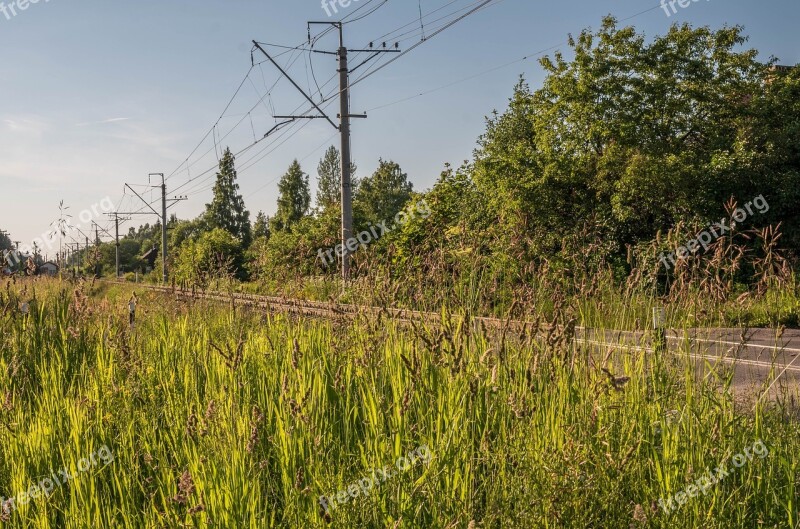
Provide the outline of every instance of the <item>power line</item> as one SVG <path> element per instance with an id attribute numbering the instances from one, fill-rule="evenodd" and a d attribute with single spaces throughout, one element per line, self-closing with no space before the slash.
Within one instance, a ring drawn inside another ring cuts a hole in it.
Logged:
<path id="1" fill-rule="evenodd" d="M 369 112 L 389 107 L 401 103 L 448 88 L 508 67 L 555 49 L 563 45 L 560 43 L 555 45 L 530 54 L 526 56 L 480 72 L 458 80 L 419 93 L 390 103 L 383 104 L 379 106 L 368 109 Z"/>
<path id="2" fill-rule="evenodd" d="M 239 92 L 252 71 L 253 67 L 252 65 L 228 102 L 220 116 L 216 121 L 209 131 L 187 157 L 185 161 L 178 166 L 166 179 L 171 178 L 180 168 L 185 163 L 186 163 L 208 137 L 209 134 L 212 134 L 219 122 L 230 107 Z"/>
<path id="3" fill-rule="evenodd" d="M 492 1 L 498 3 L 504 0 L 483 0 L 458 9 L 445 16 L 427 22 L 428 26 L 446 19 L 454 14 L 470 9 L 454 20 L 447 22 L 440 27 L 436 28 L 435 32 L 421 40 L 409 49 L 388 61 L 368 71 L 354 82 L 350 83 L 349 88 L 381 70 L 413 49 L 459 22 L 468 16 L 484 8 L 489 7 Z M 378 110 L 417 98 L 476 78 L 513 65 L 556 48 L 565 43 L 560 43 L 538 51 L 521 58 L 491 68 L 435 88 L 430 89 L 408 97 L 399 100 L 374 107 L 370 111 Z M 299 128 L 295 128 L 296 122 L 275 137 L 254 155 L 245 161 L 238 173 L 243 173 L 256 165 L 262 160 L 287 142 L 309 124 L 307 120 Z M 291 67 L 302 54 L 311 51 L 307 49 L 302 45 L 293 47 L 262 43 L 262 44 L 281 48 L 287 50 L 274 56 L 276 58 L 288 53 L 300 52 L 290 62 L 289 67 Z M 384 38 L 397 34 L 398 37 L 406 37 L 406 35 L 413 34 L 418 30 L 410 31 L 403 33 L 397 33 L 408 27 L 412 26 L 420 22 L 420 18 L 415 20 L 396 29 L 374 40 L 379 41 Z M 450 2 L 422 16 L 422 21 L 437 13 L 458 2 L 458 0 L 451 0 Z M 328 96 L 324 98 L 320 104 L 321 108 L 326 108 L 339 93 L 335 88 Z M 660 8 L 660 4 L 652 7 L 619 20 L 623 22 Z M 218 166 L 214 165 L 209 169 L 190 179 L 179 187 L 179 189 L 187 185 L 193 181 L 213 171 Z M 188 163 L 192 155 L 196 152 L 212 131 L 210 130 L 200 143 L 187 158 L 178 168 L 175 172 Z M 184 193 L 198 194 L 205 191 L 214 186 L 199 188 L 201 186 L 195 185 Z M 250 113 L 242 114 L 242 119 L 229 131 L 219 140 L 221 141 L 228 137 L 248 116 Z M 264 139 L 263 137 L 261 140 L 255 141 L 237 153 L 236 156 L 244 154 Z M 259 63 L 254 63 L 247 75 L 238 88 L 237 93 L 240 91 L 242 85 L 248 79 L 253 67 L 269 61 L 263 61 Z M 226 113 L 236 95 L 236 92 L 231 99 L 215 125 L 216 126 Z M 314 38 L 311 46 L 325 35 L 333 29 L 330 28 Z M 332 75 L 319 89 L 323 90 L 335 79 L 336 75 Z M 260 98 L 254 107 L 263 104 L 263 100 L 270 96 L 271 88 L 265 95 Z M 375 8 L 375 10 L 383 6 L 387 2 L 385 1 Z M 359 9 L 366 8 L 369 3 L 363 4 Z M 261 71 L 266 89 L 266 81 L 263 77 L 263 69 L 259 68 Z M 424 31 L 424 25 L 420 30 L 419 37 Z M 402 40 L 409 40 L 417 37 L 412 36 Z M 272 90 L 276 86 L 279 79 L 272 86 Z M 297 112 L 302 105 L 292 111 Z M 203 180 L 195 183 L 202 185 Z M 312 154 L 319 149 L 319 147 L 310 153 Z M 270 183 L 258 189 L 259 191 L 265 187 Z M 309 112 L 314 109 L 308 109 L 305 113 Z M 354 22 L 361 19 L 357 19 L 350 22 Z M 284 138 L 288 133 L 288 137 Z M 124 192 L 122 200 L 125 196 Z"/>
<path id="4" fill-rule="evenodd" d="M 448 88 L 494 72 L 543 54 L 568 44 L 567 40 L 546 48 L 530 53 L 525 56 L 460 79 L 419 93 L 414 95 L 368 109 L 367 112 L 371 112 L 392 106 Z M 662 7 L 657 5 L 620 20 L 621 23 Z"/>
<path id="5" fill-rule="evenodd" d="M 229 101 L 222 113 L 215 123 L 197 146 L 190 154 L 183 163 L 182 163 L 170 174 L 170 178 L 185 165 L 188 172 L 193 164 L 188 162 L 192 156 L 200 147 L 210 135 L 214 135 L 214 146 L 205 153 L 201 158 L 202 158 L 217 147 L 216 128 L 223 117 L 240 91 L 245 82 L 249 77 L 255 64 L 251 59 L 251 67 L 248 71 L 245 77 L 239 85 L 236 91 Z M 450 22 L 444 27 L 438 29 L 435 33 L 431 35 L 431 38 L 471 14 L 478 10 L 485 5 L 490 3 L 496 0 L 483 0 L 477 7 L 472 9 L 468 12 L 455 20 Z M 299 51 L 298 55 L 290 60 L 289 67 L 291 67 L 302 54 L 304 52 L 303 45 L 291 47 L 277 45 L 286 51 L 281 54 L 290 53 L 294 54 L 295 51 Z M 174 191 L 180 190 L 190 183 L 214 171 L 218 164 L 199 174 L 189 178 L 186 182 L 177 187 Z M 219 143 L 223 140 L 241 125 L 248 116 L 244 115 L 235 126 L 219 139 Z M 356 81 L 359 82 L 388 65 L 394 60 L 391 60 L 371 72 L 369 71 L 359 79 Z M 240 172 L 243 172 L 261 161 L 265 157 L 275 151 L 274 148 L 256 160 L 250 165 L 242 169 Z M 427 14 L 424 18 L 425 18 L 439 11 L 456 2 L 454 0 L 443 6 Z M 312 45 L 323 36 L 333 29 L 333 26 L 314 38 L 311 45 Z M 369 0 L 367 3 L 362 5 L 349 16 L 355 15 L 359 10 L 364 9 L 375 0 Z M 339 91 L 334 91 L 328 98 L 323 99 L 323 103 L 326 103 L 341 92 L 341 88 Z M 263 99 L 270 94 L 271 90 L 269 90 L 266 95 L 259 99 L 259 101 L 251 108 L 250 113 L 257 106 L 262 103 Z M 277 141 L 280 140 L 280 136 L 274 140 L 276 141 L 265 146 L 256 156 L 262 153 Z M 382 6 L 386 4 L 386 0 L 377 6 L 365 16 L 373 13 Z M 258 143 L 260 140 L 250 145 L 241 151 L 240 154 L 248 150 Z M 333 75 L 322 87 L 324 89 L 337 75 Z M 300 131 L 299 130 L 294 132 L 291 136 L 279 144 L 278 147 L 282 145 L 295 134 Z M 207 178 L 196 183 L 202 184 L 203 181 L 209 179 Z M 434 21 L 437 22 L 447 17 L 443 17 Z M 467 8 L 461 8 L 455 12 L 462 11 Z M 346 16 L 342 23 L 350 23 L 346 22 L 347 18 Z M 307 123 L 301 126 L 300 130 L 307 125 Z M 152 199 L 151 204 L 158 202 Z M 423 41 L 422 41 L 413 47 L 419 46 Z M 397 33 L 397 29 L 390 33 Z M 256 158 L 254 157 L 247 162 L 254 160 Z M 271 87 L 275 87 L 278 81 Z M 144 207 L 140 207 L 140 211 L 144 209 Z M 401 26 L 401 29 L 408 26 Z M 355 83 L 351 83 L 350 86 L 354 85 Z M 359 20 L 365 17 L 362 17 L 356 20 Z M 354 22 L 355 20 L 349 21 Z"/>
<path id="6" fill-rule="evenodd" d="M 454 20 L 446 24 L 434 32 L 426 39 L 420 41 L 401 53 L 397 56 L 390 59 L 378 67 L 366 73 L 351 83 L 350 88 L 375 74 L 401 58 L 423 44 L 479 10 L 487 6 L 494 1 L 503 1 L 501 0 L 482 0 L 478 6 L 465 13 Z"/>

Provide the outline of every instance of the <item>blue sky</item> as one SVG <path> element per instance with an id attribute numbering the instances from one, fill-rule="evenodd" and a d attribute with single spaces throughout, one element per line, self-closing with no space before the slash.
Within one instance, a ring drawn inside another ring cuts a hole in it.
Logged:
<path id="1" fill-rule="evenodd" d="M 198 215 L 210 198 L 214 172 L 198 177 L 216 164 L 214 138 L 230 133 L 220 144 L 238 153 L 275 124 L 270 114 L 289 114 L 303 104 L 302 96 L 284 80 L 270 63 L 251 68 L 251 40 L 296 47 L 307 39 L 307 20 L 330 20 L 317 0 L 227 0 L 110 1 L 90 0 L 42 0 L 7 18 L 0 9 L 0 143 L 3 147 L 0 159 L 0 227 L 25 242 L 42 234 L 58 215 L 58 202 L 63 199 L 75 216 L 108 196 L 124 211 L 143 207 L 130 192 L 123 196 L 124 183 L 138 184 L 137 191 L 155 199 L 146 185 L 148 172 L 176 173 L 168 181 L 169 188 L 189 198 L 171 209 L 184 219 Z M 656 1 L 624 0 L 613 2 L 565 0 L 550 2 L 499 0 L 425 43 L 352 88 L 352 112 L 369 111 L 369 119 L 353 121 L 353 156 L 362 176 L 373 171 L 381 157 L 399 162 L 419 191 L 431 186 L 447 162 L 456 165 L 470 157 L 489 113 L 503 109 L 520 74 L 536 89 L 543 76 L 534 53 L 555 46 L 565 49 L 567 34 L 598 27 L 603 15 L 612 14 L 649 36 L 665 33 L 674 21 L 714 27 L 741 24 L 764 60 L 774 54 L 782 64 L 800 64 L 799 3 L 795 0 L 700 0 L 668 17 Z M 326 146 L 339 143 L 333 128 L 322 119 L 300 123 L 250 149 L 237 158 L 241 191 L 253 216 L 258 211 L 275 212 L 278 180 L 294 158 L 300 159 L 314 189 L 317 163 Z M 475 4 L 474 0 L 389 0 L 370 16 L 345 26 L 347 47 L 357 48 L 407 23 L 401 43 L 402 50 L 419 41 L 421 7 L 426 35 L 444 23 L 434 21 Z M 331 55 L 298 53 L 289 71 L 301 86 L 314 92 L 335 74 L 337 64 Z M 531 58 L 452 86 L 390 106 L 383 106 L 434 89 L 525 57 Z M 361 0 L 339 10 L 341 15 L 361 16 L 383 0 Z M 210 130 L 243 80 L 241 90 L 215 129 L 185 165 L 187 157 Z M 334 50 L 338 42 L 332 33 L 317 41 L 316 50 Z M 335 117 L 339 107 L 334 100 L 326 110 Z M 137 217 L 134 223 L 155 222 L 155 217 Z M 284 64 L 292 55 L 285 54 L 278 60 Z M 287 50 L 267 48 L 277 54 Z"/>

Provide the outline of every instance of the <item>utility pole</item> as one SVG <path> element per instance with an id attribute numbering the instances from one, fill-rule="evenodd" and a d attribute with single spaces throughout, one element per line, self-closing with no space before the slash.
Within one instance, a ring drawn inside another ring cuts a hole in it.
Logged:
<path id="1" fill-rule="evenodd" d="M 76 226 L 78 232 L 85 237 L 85 247 L 84 254 L 82 262 L 82 266 L 84 267 L 88 266 L 89 260 L 89 236 L 78 227 Z M 80 248 L 80 244 L 77 240 L 78 244 L 78 248 Z"/>
<path id="2" fill-rule="evenodd" d="M 119 216 L 115 214 L 115 262 L 116 278 L 119 279 L 120 277 L 120 254 L 119 231 Z"/>
<path id="3" fill-rule="evenodd" d="M 114 217 L 115 225 L 115 241 L 116 253 L 115 257 L 116 267 L 116 276 L 118 280 L 120 277 L 120 253 L 119 230 L 119 224 L 121 220 L 125 221 L 130 220 L 130 217 L 125 218 L 121 219 L 118 213 L 107 213 L 106 215 Z"/>
<path id="4" fill-rule="evenodd" d="M 80 254 L 80 243 L 70 236 L 70 238 L 75 242 L 67 243 L 71 251 L 71 264 L 74 270 L 75 275 L 78 276 L 78 269 Z M 72 249 L 74 245 L 74 250 Z"/>
<path id="5" fill-rule="evenodd" d="M 343 243 L 342 274 L 344 281 L 349 280 L 350 262 L 350 255 L 346 244 L 352 236 L 353 226 L 351 177 L 351 147 L 349 101 L 349 84 L 348 51 L 343 42 L 342 24 L 339 24 L 340 42 L 339 50 L 340 100 L 341 166 L 342 239 Z"/>
<path id="6" fill-rule="evenodd" d="M 129 189 L 160 219 L 162 227 L 162 246 L 161 250 L 162 260 L 162 278 L 165 285 L 168 281 L 167 256 L 167 211 L 168 207 L 167 205 L 165 177 L 163 173 L 150 173 L 148 176 L 148 182 L 154 176 L 160 176 L 162 180 L 162 185 L 152 187 L 160 187 L 162 194 L 162 203 L 161 214 L 152 207 L 151 203 L 147 202 L 144 198 L 129 185 L 126 182 L 125 186 Z M 169 199 L 172 203 L 170 206 L 180 201 L 188 199 L 184 196 L 182 197 L 176 197 Z M 133 212 L 129 213 L 117 213 L 120 214 L 129 215 L 144 214 L 140 212 Z"/>
<path id="7" fill-rule="evenodd" d="M 166 187 L 164 175 L 163 173 L 159 173 L 162 179 L 161 191 L 162 191 L 162 264 L 163 282 L 166 286 L 168 282 L 167 259 L 167 208 Z"/>
<path id="8" fill-rule="evenodd" d="M 324 118 L 341 134 L 341 199 L 342 275 L 343 281 L 348 282 L 350 273 L 350 252 L 347 248 L 348 241 L 352 238 L 353 226 L 351 174 L 352 170 L 351 153 L 350 118 L 366 118 L 367 114 L 355 115 L 350 114 L 349 89 L 349 75 L 361 66 L 372 60 L 381 53 L 401 53 L 396 42 L 393 50 L 386 47 L 386 43 L 379 49 L 374 48 L 372 42 L 368 50 L 350 50 L 344 45 L 343 26 L 342 21 L 334 22 L 327 21 L 321 22 L 309 21 L 308 26 L 309 42 L 311 38 L 310 25 L 331 25 L 338 29 L 339 37 L 339 47 L 336 52 L 316 50 L 310 50 L 316 53 L 320 53 L 337 56 L 339 63 L 338 73 L 340 82 L 339 93 L 340 102 L 339 125 L 335 124 L 313 100 L 262 47 L 257 41 L 253 41 L 254 46 L 266 56 L 270 61 L 294 86 L 312 105 L 322 115 L 316 116 L 272 116 L 277 119 L 286 118 L 290 120 Z M 354 68 L 348 69 L 348 55 L 349 51 L 371 53 L 370 57 Z"/>
<path id="9" fill-rule="evenodd" d="M 96 252 L 97 260 L 95 274 L 97 276 L 99 276 L 102 269 L 102 265 L 100 263 L 100 257 L 99 248 L 101 241 L 99 235 L 99 231 L 103 231 L 106 235 L 111 236 L 111 234 L 105 229 L 100 227 L 97 223 L 93 221 L 92 223 L 95 228 L 95 246 L 97 247 Z"/>

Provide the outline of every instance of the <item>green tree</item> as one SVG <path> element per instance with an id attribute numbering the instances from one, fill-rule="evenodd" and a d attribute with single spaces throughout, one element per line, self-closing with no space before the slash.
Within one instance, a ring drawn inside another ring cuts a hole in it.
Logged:
<path id="1" fill-rule="evenodd" d="M 140 258 L 141 245 L 138 241 L 128 238 L 120 239 L 119 256 L 120 254 L 120 270 L 122 274 L 141 269 L 143 264 Z M 116 251 L 115 242 L 101 244 L 99 248 L 100 256 L 100 262 L 103 273 L 107 274 L 114 275 L 116 266 Z"/>
<path id="2" fill-rule="evenodd" d="M 219 163 L 219 169 L 213 192 L 214 196 L 211 204 L 207 204 L 204 218 L 209 229 L 222 228 L 241 241 L 244 246 L 249 245 L 251 240 L 251 230 L 249 214 L 245 207 L 244 201 L 239 191 L 235 166 L 235 158 L 228 148 Z"/>
<path id="3" fill-rule="evenodd" d="M 408 181 L 408 177 L 396 162 L 386 161 L 381 159 L 377 170 L 370 176 L 363 179 L 359 184 L 355 197 L 355 206 L 363 212 L 367 219 L 373 222 L 393 218 L 407 203 L 413 191 L 413 185 Z"/>
<path id="4" fill-rule="evenodd" d="M 743 127 L 763 126 L 753 121 L 753 96 L 763 91 L 765 66 L 757 61 L 755 50 L 738 50 L 746 40 L 738 26 L 719 30 L 673 25 L 667 34 L 648 41 L 631 27 L 617 29 L 615 19 L 607 17 L 596 35 L 588 30 L 570 41 L 572 60 L 568 61 L 559 53 L 540 61 L 547 75 L 542 88 L 532 94 L 524 83 L 519 84 L 507 112 L 490 120 L 476 156 L 474 178 L 479 190 L 489 198 L 491 210 L 505 229 L 512 254 L 522 261 L 552 255 L 564 250 L 565 242 L 589 226 L 603 243 L 592 255 L 601 258 L 614 253 L 621 262 L 626 245 L 653 238 L 659 230 L 671 228 L 677 220 L 718 219 L 724 202 L 732 195 L 745 202 L 754 197 L 746 184 L 746 158 L 755 153 L 744 139 L 752 134 Z"/>
<path id="5" fill-rule="evenodd" d="M 278 186 L 279 194 L 277 211 L 272 220 L 272 231 L 288 231 L 307 214 L 310 204 L 309 176 L 302 171 L 299 161 L 294 160 L 287 172 L 281 179 Z"/>
<path id="6" fill-rule="evenodd" d="M 0 230 L 0 251 L 7 250 L 13 250 L 13 244 L 11 240 L 8 235 L 4 231 Z"/>
<path id="7" fill-rule="evenodd" d="M 255 223 L 253 229 L 253 235 L 254 239 L 264 238 L 268 239 L 270 235 L 269 230 L 269 217 L 264 214 L 263 211 L 259 211 L 257 215 Z"/>
<path id="8" fill-rule="evenodd" d="M 202 234 L 197 240 L 188 240 L 181 249 L 175 264 L 175 276 L 179 280 L 206 286 L 211 279 L 230 277 L 236 275 L 242 279 L 242 264 L 241 260 L 242 250 L 241 241 L 226 230 L 216 228 Z"/>
<path id="9" fill-rule="evenodd" d="M 186 240 L 197 240 L 204 232 L 209 231 L 204 215 L 199 217 L 190 221 L 177 221 L 174 226 L 170 226 L 169 235 L 170 236 L 169 245 L 170 249 L 175 250 L 179 250 Z"/>
<path id="10" fill-rule="evenodd" d="M 318 175 L 318 184 L 316 194 L 316 209 L 321 212 L 333 207 L 338 208 L 341 201 L 341 157 L 339 151 L 335 146 L 329 147 L 320 161 L 317 169 Z M 356 177 L 357 166 L 351 162 L 351 189 L 355 191 L 358 187 L 358 180 Z"/>

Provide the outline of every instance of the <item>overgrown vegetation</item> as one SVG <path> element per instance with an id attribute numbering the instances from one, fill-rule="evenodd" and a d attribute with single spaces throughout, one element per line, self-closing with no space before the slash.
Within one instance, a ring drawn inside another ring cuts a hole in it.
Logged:
<path id="1" fill-rule="evenodd" d="M 698 381 L 688 357 L 672 360 L 633 353 L 600 354 L 589 362 L 587 349 L 574 348 L 568 327 L 557 329 L 541 342 L 526 334 L 498 342 L 471 324 L 464 314 L 443 311 L 444 326 L 401 328 L 386 320 L 324 322 L 270 315 L 139 292 L 136 329 L 128 329 L 127 307 L 131 287 L 64 283 L 53 279 L 7 284 L 0 296 L 1 338 L 0 490 L 7 497 L 28 489 L 41 476 L 67 466 L 77 477 L 47 498 L 37 498 L 2 517 L 13 527 L 367 527 L 611 527 L 796 528 L 797 522 L 796 488 L 800 449 L 796 420 L 787 406 L 768 403 L 735 405 L 728 371 L 715 369 Z M 343 489 L 424 443 L 434 456 L 428 465 L 417 465 L 325 515 L 318 496 Z M 731 464 L 731 458 L 761 439 L 769 450 L 669 515 L 659 508 L 658 501 L 683 490 L 706 470 Z M 114 452 L 114 462 L 91 473 L 75 473 L 77 461 L 105 444 Z M 569 319 L 571 309 L 562 304 L 559 319 Z M 29 302 L 29 315 L 18 307 Z"/>
<path id="2" fill-rule="evenodd" d="M 800 175 L 800 68 L 786 71 L 758 61 L 739 26 L 715 30 L 675 24 L 667 34 L 650 40 L 608 17 L 597 32 L 585 31 L 570 41 L 570 59 L 560 53 L 540 60 L 547 76 L 542 87 L 534 91 L 521 79 L 506 111 L 491 115 L 472 161 L 458 168 L 447 167 L 431 190 L 416 194 L 399 164 L 382 160 L 374 173 L 354 182 L 355 233 L 393 216 L 410 202 L 425 198 L 433 214 L 414 220 L 354 253 L 354 282 L 347 286 L 344 299 L 370 301 L 371 292 L 358 286 L 381 284 L 381 302 L 434 307 L 455 301 L 481 313 L 503 315 L 516 303 L 540 298 L 535 285 L 556 286 L 567 295 L 678 299 L 689 295 L 701 300 L 706 323 L 794 324 L 797 320 L 797 285 L 792 272 L 800 239 L 797 207 Z M 280 182 L 277 214 L 270 218 L 260 212 L 252 229 L 236 180 L 235 161 L 229 150 L 221 160 L 212 202 L 202 216 L 192 221 L 169 220 L 172 280 L 205 288 L 214 278 L 237 278 L 246 290 L 318 297 L 341 292 L 338 267 L 320 262 L 318 251 L 339 245 L 339 152 L 331 146 L 319 164 L 315 205 L 313 209 L 308 176 L 295 161 Z M 159 225 L 131 231 L 120 246 L 124 272 L 146 269 L 140 255 L 154 247 L 160 252 Z M 674 252 L 719 218 L 728 218 L 733 230 L 669 268 L 660 257 Z M 87 269 L 113 274 L 114 245 L 91 249 Z M 736 223 L 735 208 L 761 196 L 769 209 Z M 779 310 L 762 309 L 769 295 L 785 298 Z"/>

